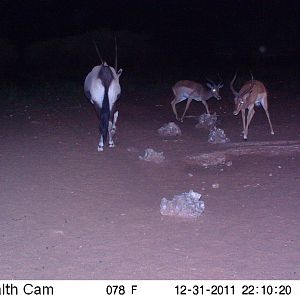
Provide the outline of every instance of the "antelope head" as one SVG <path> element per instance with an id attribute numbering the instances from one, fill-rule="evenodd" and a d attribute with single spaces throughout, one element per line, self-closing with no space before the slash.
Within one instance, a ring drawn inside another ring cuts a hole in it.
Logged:
<path id="1" fill-rule="evenodd" d="M 247 84 L 243 85 L 239 92 L 236 91 L 233 86 L 235 79 L 236 81 L 237 74 L 237 72 L 230 83 L 230 87 L 235 97 L 234 99 L 235 105 L 235 109 L 233 113 L 234 115 L 238 115 L 240 111 L 247 108 L 248 107 L 247 100 L 251 93 L 254 86 L 254 81 L 252 73 L 251 74 L 252 79 L 250 84 Z"/>
<path id="2" fill-rule="evenodd" d="M 116 36 L 114 36 L 115 46 L 115 59 L 114 63 L 115 63 L 113 68 L 114 68 L 117 78 L 119 78 L 120 77 L 122 73 L 122 69 L 117 70 L 118 60 L 118 55 L 117 51 L 118 51 L 117 47 L 117 43 Z M 93 42 L 97 53 L 100 59 L 102 65 L 107 65 L 106 61 L 103 60 L 99 49 L 95 40 Z"/>
<path id="3" fill-rule="evenodd" d="M 214 97 L 218 100 L 221 100 L 221 95 L 220 97 L 219 91 L 224 85 L 221 78 L 220 77 L 221 81 L 217 84 L 215 83 L 211 80 L 207 78 L 206 79 L 207 81 L 206 85 L 210 90 L 211 95 L 212 93 L 212 97 Z"/>

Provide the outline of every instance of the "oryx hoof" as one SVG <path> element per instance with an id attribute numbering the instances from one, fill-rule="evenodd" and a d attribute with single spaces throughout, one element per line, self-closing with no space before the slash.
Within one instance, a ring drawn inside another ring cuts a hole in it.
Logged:
<path id="1" fill-rule="evenodd" d="M 274 131 L 271 131 L 271 135 L 274 135 L 275 134 Z"/>
<path id="2" fill-rule="evenodd" d="M 248 139 L 244 137 L 243 139 L 246 143 L 247 140 Z"/>
<path id="3" fill-rule="evenodd" d="M 115 146 L 116 145 L 112 142 L 113 143 L 109 143 L 109 148 L 114 148 Z"/>
<path id="4" fill-rule="evenodd" d="M 103 146 L 98 146 L 97 150 L 99 151 L 97 152 L 102 152 L 103 150 Z"/>

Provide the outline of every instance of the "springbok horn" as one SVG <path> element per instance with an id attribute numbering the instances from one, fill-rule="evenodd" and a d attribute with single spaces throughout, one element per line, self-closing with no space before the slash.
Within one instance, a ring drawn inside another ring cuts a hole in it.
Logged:
<path id="1" fill-rule="evenodd" d="M 216 84 L 210 79 L 206 77 L 205 78 L 207 81 L 208 82 L 214 85 Z"/>
<path id="2" fill-rule="evenodd" d="M 233 84 L 237 76 L 237 72 L 236 72 L 231 82 L 230 83 L 230 87 L 234 95 L 237 96 L 238 94 L 238 92 L 234 89 Z"/>

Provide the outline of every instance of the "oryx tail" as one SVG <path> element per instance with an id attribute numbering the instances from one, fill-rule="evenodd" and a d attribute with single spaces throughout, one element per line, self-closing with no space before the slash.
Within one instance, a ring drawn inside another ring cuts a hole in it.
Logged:
<path id="1" fill-rule="evenodd" d="M 101 67 L 99 71 L 98 77 L 101 81 L 104 87 L 104 95 L 100 115 L 101 133 L 103 137 L 103 143 L 105 143 L 107 139 L 109 122 L 110 116 L 110 111 L 109 96 L 108 94 L 110 85 L 114 78 L 113 74 L 109 66 L 104 64 L 105 65 L 101 65 Z"/>

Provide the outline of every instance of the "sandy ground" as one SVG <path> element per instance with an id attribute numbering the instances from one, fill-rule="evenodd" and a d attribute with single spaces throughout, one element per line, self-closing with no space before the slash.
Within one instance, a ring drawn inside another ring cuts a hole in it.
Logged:
<path id="1" fill-rule="evenodd" d="M 158 93 L 144 92 L 124 93 L 120 105 L 120 113 L 116 138 L 116 149 L 106 148 L 103 153 L 97 153 L 98 133 L 98 121 L 92 107 L 82 99 L 82 107 L 46 107 L 36 110 L 32 108 L 20 113 L 2 113 L 0 120 L 0 211 L 1 233 L 0 256 L 0 279 L 300 279 L 300 200 L 300 153 L 285 153 L 284 149 L 277 155 L 272 156 L 257 154 L 231 156 L 232 165 L 204 167 L 186 163 L 186 156 L 219 151 L 223 149 L 245 147 L 241 135 L 242 125 L 240 116 L 233 116 L 232 98 L 228 92 L 219 103 L 215 99 L 209 102 L 210 109 L 219 115 L 218 126 L 224 129 L 231 142 L 225 145 L 212 145 L 207 142 L 208 131 L 195 128 L 196 120 L 188 117 L 183 124 L 178 123 L 184 135 L 178 137 L 163 138 L 157 134 L 157 129 L 167 122 L 174 121 L 170 106 L 172 95 L 168 90 Z M 300 96 L 292 92 L 274 91 L 270 98 L 270 113 L 276 135 L 271 136 L 266 118 L 262 110 L 257 111 L 249 130 L 248 143 L 260 142 L 266 145 L 278 142 L 295 141 L 296 149 L 300 138 Z M 163 197 L 169 198 L 192 189 L 200 193 L 205 204 L 205 212 L 197 219 L 187 219 L 160 215 L 160 202 Z M 139 160 L 138 156 L 143 154 L 146 148 L 164 152 L 166 160 L 160 164 Z M 206 111 L 201 103 L 193 103 L 188 114 L 199 115 Z"/>

